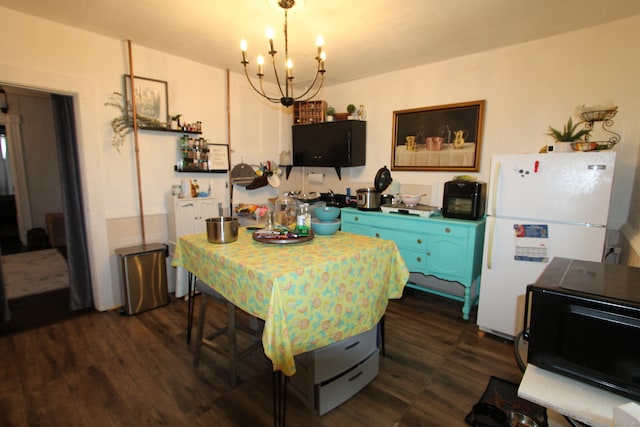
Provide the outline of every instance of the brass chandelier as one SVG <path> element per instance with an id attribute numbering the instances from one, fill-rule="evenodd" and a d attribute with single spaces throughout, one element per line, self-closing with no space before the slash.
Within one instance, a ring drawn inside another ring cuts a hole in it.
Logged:
<path id="1" fill-rule="evenodd" d="M 306 101 L 311 99 L 317 95 L 323 84 L 325 69 L 324 64 L 326 55 L 322 48 L 323 42 L 322 36 L 318 36 L 316 40 L 317 48 L 317 55 L 315 59 L 317 63 L 317 67 L 315 75 L 312 82 L 306 90 L 298 96 L 294 96 L 293 89 L 293 62 L 289 56 L 288 47 L 288 18 L 287 13 L 295 4 L 295 0 L 278 0 L 278 4 L 284 11 L 285 15 L 284 30 L 285 52 L 285 60 L 284 87 L 282 85 L 281 80 L 276 63 L 276 56 L 277 52 L 274 48 L 273 38 L 274 34 L 273 29 L 267 28 L 267 37 L 269 41 L 269 54 L 271 58 L 275 78 L 280 92 L 280 96 L 269 96 L 265 91 L 263 85 L 263 79 L 264 75 L 263 71 L 264 59 L 260 54 L 257 59 L 257 72 L 259 87 L 256 87 L 252 81 L 247 69 L 248 62 L 246 54 L 247 48 L 247 44 L 245 40 L 241 40 L 242 62 L 246 78 L 253 89 L 261 96 L 273 103 L 281 103 L 284 107 L 289 107 L 296 101 Z"/>

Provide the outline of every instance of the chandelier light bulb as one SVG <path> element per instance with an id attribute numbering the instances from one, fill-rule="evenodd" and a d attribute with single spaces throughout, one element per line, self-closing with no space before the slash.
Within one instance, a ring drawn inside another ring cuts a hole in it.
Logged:
<path id="1" fill-rule="evenodd" d="M 240 43 L 240 47 L 242 52 L 242 62 L 246 67 L 246 65 L 248 62 L 246 59 L 247 42 L 243 39 Z"/>
<path id="2" fill-rule="evenodd" d="M 258 76 L 260 77 L 264 75 L 263 73 L 263 69 L 264 59 L 262 55 L 259 55 L 257 58 L 258 70 Z"/>
<path id="3" fill-rule="evenodd" d="M 245 40 L 241 41 L 240 45 L 242 52 L 242 62 L 246 78 L 253 89 L 261 96 L 271 102 L 280 103 L 286 107 L 290 107 L 296 101 L 307 101 L 315 97 L 319 92 L 323 84 L 325 71 L 324 64 L 326 59 L 326 55 L 323 50 L 324 38 L 320 35 L 316 36 L 317 53 L 315 60 L 317 64 L 316 72 L 311 81 L 302 92 L 299 96 L 294 96 L 293 83 L 294 78 L 293 73 L 293 60 L 289 57 L 288 38 L 288 22 L 287 11 L 297 5 L 296 0 L 279 0 L 277 5 L 284 9 L 284 31 L 285 79 L 281 79 L 277 69 L 278 68 L 276 57 L 277 52 L 274 47 L 273 39 L 275 36 L 275 32 L 271 26 L 266 29 L 266 34 L 269 44 L 269 54 L 273 66 L 275 81 L 278 87 L 280 94 L 275 96 L 271 96 L 266 93 L 263 87 L 263 79 L 264 57 L 261 55 L 257 57 L 258 71 L 257 75 L 259 80 L 259 84 L 255 86 L 249 75 L 247 66 L 249 63 L 246 58 L 247 44 Z M 297 2 L 302 5 L 302 1 Z"/>
<path id="4" fill-rule="evenodd" d="M 268 27 L 266 30 L 266 37 L 270 40 L 272 40 L 274 38 L 275 32 L 272 27 Z"/>
<path id="5" fill-rule="evenodd" d="M 291 79 L 293 78 L 292 73 L 293 64 L 291 59 L 289 57 L 286 62 L 287 74 L 287 78 Z"/>

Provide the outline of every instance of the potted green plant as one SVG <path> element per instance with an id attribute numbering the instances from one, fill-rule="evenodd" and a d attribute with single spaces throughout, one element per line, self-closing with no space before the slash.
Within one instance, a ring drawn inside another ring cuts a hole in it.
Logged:
<path id="1" fill-rule="evenodd" d="M 349 104 L 347 107 L 347 112 L 349 116 L 349 118 L 355 118 L 356 106 L 353 104 Z"/>
<path id="2" fill-rule="evenodd" d="M 555 140 L 558 151 L 572 151 L 571 143 L 576 142 L 589 135 L 590 129 L 582 128 L 584 129 L 578 129 L 581 123 L 582 122 L 573 123 L 571 116 L 570 116 L 567 123 L 563 127 L 562 131 L 561 131 L 550 126 L 547 135 L 551 136 Z"/>
<path id="3" fill-rule="evenodd" d="M 328 106 L 325 112 L 325 113 L 327 120 L 328 121 L 332 121 L 334 120 L 334 116 L 336 112 L 334 107 L 330 106 Z"/>
<path id="4" fill-rule="evenodd" d="M 180 118 L 182 115 L 183 114 L 178 114 L 176 115 L 170 116 L 170 127 L 172 130 L 176 130 L 180 128 L 181 126 L 180 122 Z"/>

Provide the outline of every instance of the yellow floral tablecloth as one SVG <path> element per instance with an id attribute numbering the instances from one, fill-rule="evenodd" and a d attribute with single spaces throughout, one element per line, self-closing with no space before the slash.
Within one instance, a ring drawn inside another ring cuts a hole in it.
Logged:
<path id="1" fill-rule="evenodd" d="M 384 313 L 390 298 L 400 298 L 409 275 L 407 268 L 394 242 L 340 231 L 330 236 L 317 236 L 309 242 L 290 244 L 270 244 L 253 241 L 251 231 L 240 227 L 238 241 L 226 244 L 209 244 L 205 233 L 182 236 L 178 239 L 172 262 L 172 266 L 181 266 L 212 287 L 241 309 L 266 321 L 262 341 L 265 354 L 272 360 L 274 370 L 280 370 L 286 375 L 293 375 L 295 371 L 294 356 L 332 343 L 369 330 L 377 324 Z"/>

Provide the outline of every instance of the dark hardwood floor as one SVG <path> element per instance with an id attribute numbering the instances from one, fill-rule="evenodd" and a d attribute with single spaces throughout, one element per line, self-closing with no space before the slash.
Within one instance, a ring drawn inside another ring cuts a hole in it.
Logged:
<path id="1" fill-rule="evenodd" d="M 36 329 L 0 337 L 0 426 L 273 426 L 271 368 L 265 356 L 259 351 L 241 362 L 239 385 L 230 389 L 223 356 L 204 348 L 199 369 L 192 367 L 192 352 L 185 340 L 187 302 L 173 300 L 170 305 L 128 317 L 115 312 L 89 313 Z M 518 383 L 522 377 L 515 361 L 512 343 L 489 336 L 479 337 L 474 318 L 469 323 L 461 319 L 459 303 L 407 289 L 402 299 L 391 301 L 386 317 L 386 357 L 381 358 L 380 372 L 376 379 L 350 400 L 323 416 L 315 415 L 289 392 L 286 417 L 288 426 L 399 426 L 465 426 L 464 418 L 483 393 L 491 375 Z M 208 323 L 219 325 L 226 319 L 221 304 L 209 304 Z"/>

